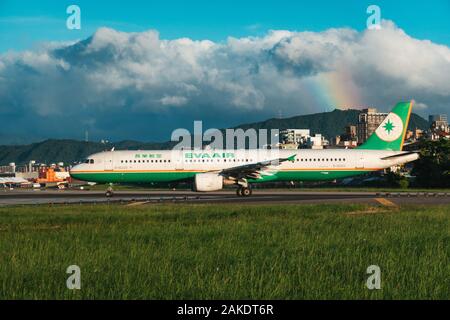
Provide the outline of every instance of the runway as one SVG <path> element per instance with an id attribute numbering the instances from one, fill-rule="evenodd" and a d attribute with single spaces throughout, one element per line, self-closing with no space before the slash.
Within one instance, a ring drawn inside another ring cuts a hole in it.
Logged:
<path id="1" fill-rule="evenodd" d="M 281 204 L 285 203 L 296 204 L 343 203 L 361 203 L 402 205 L 403 204 L 422 204 L 426 205 L 439 204 L 450 204 L 450 193 L 428 192 L 381 193 L 373 192 L 359 192 L 319 191 L 315 192 L 295 190 L 255 190 L 252 196 L 247 198 L 239 197 L 231 190 L 208 193 L 199 193 L 188 191 L 116 191 L 113 198 L 106 198 L 102 191 L 43 190 L 7 190 L 0 192 L 0 206 L 56 204 L 98 204 L 105 203 L 132 204 L 173 203 L 195 203 L 250 204 Z M 385 203 L 382 199 L 386 199 Z"/>

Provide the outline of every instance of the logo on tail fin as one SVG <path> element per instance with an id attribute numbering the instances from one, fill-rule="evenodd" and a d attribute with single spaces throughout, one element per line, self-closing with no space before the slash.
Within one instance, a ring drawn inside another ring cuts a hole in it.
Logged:
<path id="1" fill-rule="evenodd" d="M 398 115 L 394 113 L 390 113 L 384 120 L 375 132 L 378 137 L 382 140 L 387 142 L 391 142 L 397 140 L 403 133 L 403 121 Z"/>

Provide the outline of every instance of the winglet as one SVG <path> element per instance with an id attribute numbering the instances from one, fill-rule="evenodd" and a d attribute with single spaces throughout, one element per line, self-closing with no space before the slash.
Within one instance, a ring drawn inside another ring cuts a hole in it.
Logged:
<path id="1" fill-rule="evenodd" d="M 288 161 L 294 162 L 296 158 L 296 154 L 293 155 L 287 158 Z"/>

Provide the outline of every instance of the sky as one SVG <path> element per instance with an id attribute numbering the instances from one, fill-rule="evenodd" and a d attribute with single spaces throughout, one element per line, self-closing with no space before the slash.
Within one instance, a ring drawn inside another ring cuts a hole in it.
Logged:
<path id="1" fill-rule="evenodd" d="M 416 99 L 416 113 L 426 116 L 431 113 L 448 113 L 450 106 L 450 1 L 370 1 L 358 0 L 336 1 L 234 1 L 129 1 L 0 0 L 0 144 L 34 141 L 49 138 L 68 138 L 83 139 L 85 130 L 89 130 L 91 139 L 163 141 L 168 140 L 173 129 L 181 127 L 192 129 L 192 120 L 204 120 L 204 127 L 223 127 L 280 116 L 285 117 L 341 108 L 371 106 L 387 111 L 400 99 Z M 74 3 L 81 8 L 81 30 L 69 30 L 66 26 L 66 8 Z M 367 6 L 377 4 L 381 8 L 382 30 L 367 30 Z"/>

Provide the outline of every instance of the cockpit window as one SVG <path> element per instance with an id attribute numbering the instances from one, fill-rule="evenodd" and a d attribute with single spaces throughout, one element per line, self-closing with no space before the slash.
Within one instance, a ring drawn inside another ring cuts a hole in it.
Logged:
<path id="1" fill-rule="evenodd" d="M 83 162 L 86 164 L 94 164 L 94 160 L 92 159 L 87 159 Z"/>

